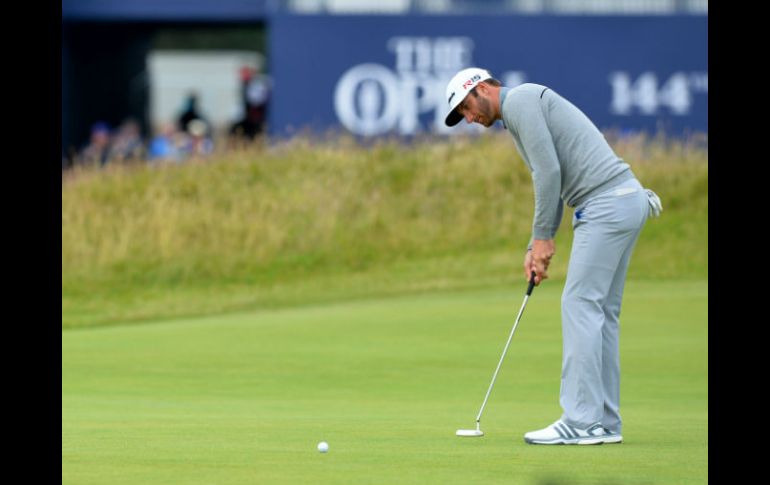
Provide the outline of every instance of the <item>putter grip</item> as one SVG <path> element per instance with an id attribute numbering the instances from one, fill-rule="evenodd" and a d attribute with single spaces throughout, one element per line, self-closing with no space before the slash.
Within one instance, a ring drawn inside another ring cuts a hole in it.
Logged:
<path id="1" fill-rule="evenodd" d="M 535 279 L 536 273 L 533 271 L 531 274 L 531 276 L 526 294 L 529 296 L 532 292 L 535 285 Z"/>

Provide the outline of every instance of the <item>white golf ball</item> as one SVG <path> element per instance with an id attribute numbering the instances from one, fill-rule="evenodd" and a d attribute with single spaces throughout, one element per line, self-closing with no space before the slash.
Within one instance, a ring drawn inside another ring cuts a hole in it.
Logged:
<path id="1" fill-rule="evenodd" d="M 326 453 L 328 451 L 329 447 L 328 442 L 327 444 L 324 440 L 317 445 L 318 451 L 322 453 Z"/>

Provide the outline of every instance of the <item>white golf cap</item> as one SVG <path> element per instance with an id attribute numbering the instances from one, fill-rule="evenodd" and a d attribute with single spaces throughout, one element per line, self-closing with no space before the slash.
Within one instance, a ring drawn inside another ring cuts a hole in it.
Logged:
<path id="1" fill-rule="evenodd" d="M 471 90 L 482 81 L 492 78 L 491 74 L 487 70 L 473 67 L 459 71 L 448 83 L 446 89 L 446 97 L 449 107 L 449 112 L 445 119 L 446 126 L 453 126 L 459 123 L 463 118 L 455 109 L 464 99 Z"/>

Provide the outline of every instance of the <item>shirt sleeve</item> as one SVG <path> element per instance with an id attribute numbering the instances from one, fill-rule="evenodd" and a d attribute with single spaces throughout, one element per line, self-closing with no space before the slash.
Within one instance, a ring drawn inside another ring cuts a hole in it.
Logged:
<path id="1" fill-rule="evenodd" d="M 505 121 L 513 126 L 519 136 L 522 154 L 529 162 L 532 173 L 535 198 L 535 208 L 533 222 L 533 239 L 546 240 L 553 239 L 560 224 L 563 210 L 561 196 L 561 170 L 553 140 L 542 110 L 541 99 L 531 93 L 524 92 L 515 94 L 506 105 Z"/>
<path id="2" fill-rule="evenodd" d="M 537 237 L 533 229 L 533 234 L 529 241 L 527 246 L 527 250 L 531 250 L 533 246 L 534 239 L 543 240 L 549 240 L 554 238 L 556 231 L 560 225 L 563 214 L 563 201 L 560 197 L 559 202 L 557 209 L 557 216 L 556 225 L 554 231 L 554 235 L 550 237 Z"/>

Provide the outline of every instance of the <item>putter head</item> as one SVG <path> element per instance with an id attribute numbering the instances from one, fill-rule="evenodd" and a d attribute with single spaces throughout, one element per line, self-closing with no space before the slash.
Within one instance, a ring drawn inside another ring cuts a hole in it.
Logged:
<path id="1" fill-rule="evenodd" d="M 475 429 L 459 429 L 456 431 L 456 435 L 462 437 L 480 437 L 484 435 L 483 431 Z"/>

